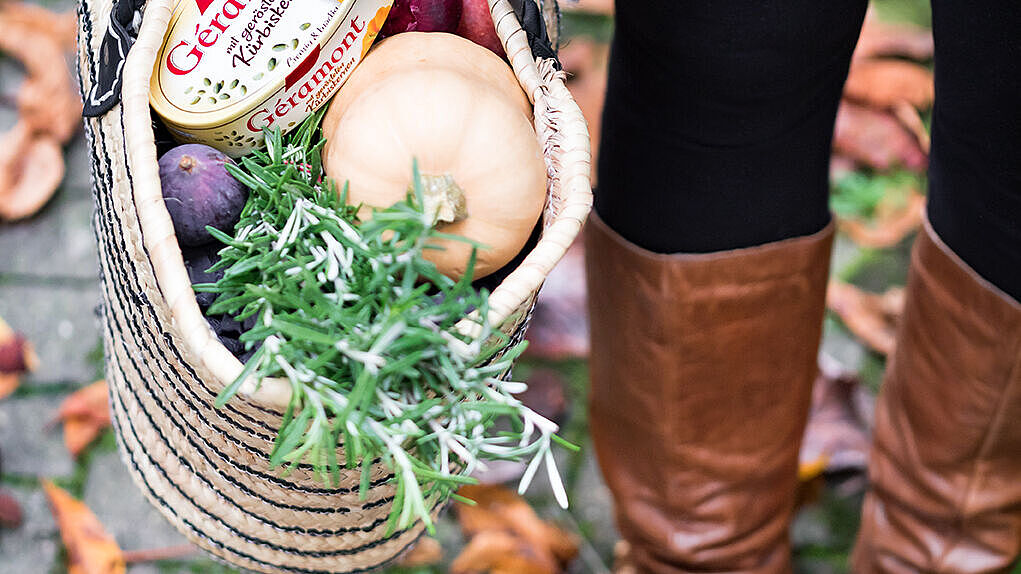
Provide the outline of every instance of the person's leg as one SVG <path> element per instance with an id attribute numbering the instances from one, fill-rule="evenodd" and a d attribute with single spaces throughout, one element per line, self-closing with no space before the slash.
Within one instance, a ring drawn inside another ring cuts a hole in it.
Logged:
<path id="1" fill-rule="evenodd" d="M 794 505 L 797 457 L 815 372 L 832 233 L 827 205 L 827 175 L 833 122 L 848 64 L 865 11 L 865 0 L 798 0 L 736 1 L 656 0 L 618 3 L 595 211 L 586 232 L 591 325 L 591 430 L 601 468 L 614 497 L 618 526 L 642 572 L 786 572 L 791 568 L 787 532 Z"/>
<path id="2" fill-rule="evenodd" d="M 930 221 L 916 242 L 898 345 L 877 405 L 874 445 L 870 461 L 871 489 L 865 501 L 862 527 L 853 558 L 855 573 L 949 573 L 1008 572 L 1021 553 L 1021 303 L 1021 70 L 1021 12 L 1012 0 L 972 3 L 959 0 L 933 0 L 936 84 L 928 214 Z"/>
<path id="3" fill-rule="evenodd" d="M 595 210 L 608 225 L 631 242 L 655 252 L 705 253 L 752 246 L 818 232 L 828 223 L 828 168 L 834 120 L 847 70 L 866 7 L 866 0 L 839 0 L 822 3 L 810 0 L 774 0 L 760 1 L 653 0 L 638 2 L 618 2 L 616 34 L 611 55 L 609 85 L 604 115 Z"/>

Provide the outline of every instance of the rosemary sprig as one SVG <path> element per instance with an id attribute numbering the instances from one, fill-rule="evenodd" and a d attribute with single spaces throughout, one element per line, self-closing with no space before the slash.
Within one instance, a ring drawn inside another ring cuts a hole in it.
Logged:
<path id="1" fill-rule="evenodd" d="M 432 530 L 431 509 L 447 498 L 489 459 L 531 459 L 519 487 L 523 492 L 544 462 L 558 501 L 566 507 L 567 498 L 552 456 L 552 443 L 569 445 L 556 435 L 557 426 L 520 403 L 513 395 L 524 390 L 525 385 L 501 380 L 524 349 L 524 342 L 499 355 L 509 338 L 486 321 L 488 292 L 476 292 L 470 281 L 474 255 L 464 278 L 454 282 L 422 257 L 431 240 L 442 236 L 423 207 L 423 184 L 415 165 L 413 194 L 362 223 L 333 183 L 322 179 L 320 112 L 287 136 L 267 129 L 265 151 L 257 151 L 228 169 L 252 191 L 233 237 L 210 229 L 226 247 L 220 253 L 223 278 L 215 284 L 196 285 L 196 290 L 219 294 L 209 314 L 228 313 L 240 321 L 255 317 L 254 326 L 240 338 L 248 350 L 257 349 L 239 378 L 222 391 L 216 402 L 221 406 L 232 398 L 245 378 L 283 377 L 289 381 L 293 392 L 270 461 L 289 470 L 303 461 L 310 462 L 327 485 L 338 482 L 340 467 L 361 468 L 361 493 L 365 497 L 372 460 L 381 459 L 395 474 L 396 491 L 389 529 L 405 529 L 420 519 Z M 480 329 L 474 337 L 455 330 L 455 324 L 475 310 Z"/>

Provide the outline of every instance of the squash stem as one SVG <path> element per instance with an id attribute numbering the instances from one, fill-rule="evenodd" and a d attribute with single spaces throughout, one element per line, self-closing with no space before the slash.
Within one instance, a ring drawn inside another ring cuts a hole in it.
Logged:
<path id="1" fill-rule="evenodd" d="M 421 174 L 423 186 L 424 208 L 425 213 L 433 215 L 433 220 L 436 224 L 457 222 L 466 219 L 468 216 L 465 193 L 463 189 L 459 187 L 451 175 L 447 174 L 441 175 L 433 175 Z"/>

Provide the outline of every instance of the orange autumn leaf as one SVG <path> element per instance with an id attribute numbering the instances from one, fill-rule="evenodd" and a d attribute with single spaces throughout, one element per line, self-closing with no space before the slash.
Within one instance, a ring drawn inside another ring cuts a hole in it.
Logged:
<path id="1" fill-rule="evenodd" d="M 12 129 L 0 135 L 0 219 L 17 220 L 31 216 L 49 200 L 63 179 L 65 168 L 61 147 L 77 132 L 81 123 L 82 102 L 64 55 L 73 50 L 77 21 L 72 12 L 58 14 L 39 7 L 13 2 L 2 2 L 0 8 L 0 52 L 20 62 L 26 74 L 17 94 L 19 119 Z"/>
<path id="2" fill-rule="evenodd" d="M 905 100 L 897 103 L 892 107 L 891 111 L 893 115 L 909 133 L 913 135 L 918 143 L 921 150 L 928 156 L 931 146 L 931 137 L 917 109 Z"/>
<path id="3" fill-rule="evenodd" d="M 101 380 L 79 390 L 68 397 L 61 405 L 58 412 L 58 418 L 63 422 L 65 446 L 72 455 L 77 456 L 100 435 L 103 430 L 110 426 L 111 421 L 108 397 L 108 389 L 105 381 Z"/>
<path id="4" fill-rule="evenodd" d="M 0 3 L 0 27 L 4 32 L 0 37 L 0 51 L 20 61 L 27 73 L 18 95 L 18 106 L 21 119 L 26 122 L 31 134 L 48 134 L 60 143 L 65 143 L 80 128 L 82 103 L 73 81 L 73 76 L 65 61 L 65 54 L 69 51 L 65 38 L 42 30 L 52 31 L 61 29 L 61 16 L 44 10 L 26 9 L 17 3 Z"/>
<path id="5" fill-rule="evenodd" d="M 523 547 L 521 540 L 510 534 L 502 531 L 486 530 L 471 538 L 457 558 L 450 565 L 450 574 L 555 574 L 561 571 L 540 558 L 527 553 L 527 548 Z"/>
<path id="6" fill-rule="evenodd" d="M 850 331 L 872 349 L 888 356 L 894 352 L 896 341 L 896 330 L 904 305 L 903 288 L 895 287 L 882 294 L 868 293 L 849 284 L 832 280 L 828 285 L 826 302 L 829 309 L 838 315 Z"/>
<path id="7" fill-rule="evenodd" d="M 397 563 L 402 567 L 409 568 L 433 565 L 438 563 L 442 560 L 443 552 L 441 545 L 435 538 L 427 537 L 422 537 L 411 550 L 406 553 Z"/>
<path id="8" fill-rule="evenodd" d="M 469 543 L 451 566 L 451 574 L 464 574 L 488 572 L 494 574 L 512 573 L 559 574 L 578 554 L 578 543 L 574 536 L 556 526 L 541 520 L 527 502 L 515 493 L 499 485 L 470 485 L 460 489 L 459 494 L 476 502 L 474 506 L 458 504 L 458 518 L 464 535 L 469 538 Z"/>
<path id="9" fill-rule="evenodd" d="M 896 245 L 921 226 L 925 215 L 926 197 L 915 191 L 911 191 L 906 200 L 889 194 L 876 205 L 875 216 L 870 222 L 854 219 L 838 219 L 838 229 L 849 236 L 857 244 L 863 247 L 874 248 L 886 248 Z"/>
<path id="10" fill-rule="evenodd" d="M 64 177 L 65 163 L 59 142 L 49 135 L 34 133 L 26 121 L 22 120 L 0 137 L 0 219 L 15 220 L 26 218 L 34 214 L 46 204 L 56 191 Z"/>
<path id="11" fill-rule="evenodd" d="M 103 526 L 89 508 L 82 502 L 73 498 L 70 494 L 48 481 L 43 481 L 43 488 L 49 500 L 53 514 L 57 522 L 68 557 L 68 574 L 125 574 L 126 568 L 121 550 L 114 539 L 106 531 Z"/>
<path id="12" fill-rule="evenodd" d="M 48 36 L 60 46 L 65 52 L 74 52 L 76 44 L 78 21 L 74 9 L 58 13 L 38 5 L 22 2 L 3 2 L 2 15 L 3 21 L 9 25 L 14 25 L 27 28 L 38 34 L 43 34 Z"/>
<path id="13" fill-rule="evenodd" d="M 893 59 L 871 59 L 867 60 L 855 60 L 851 65 L 844 89 L 844 97 L 852 101 L 880 109 L 888 109 L 900 102 L 906 102 L 918 109 L 928 109 L 932 104 L 934 96 L 934 81 L 932 72 L 919 64 Z"/>

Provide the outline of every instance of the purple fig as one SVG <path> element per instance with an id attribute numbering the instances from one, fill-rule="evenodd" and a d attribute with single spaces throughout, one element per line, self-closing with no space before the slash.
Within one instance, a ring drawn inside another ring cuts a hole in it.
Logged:
<path id="1" fill-rule="evenodd" d="M 462 8 L 461 0 L 395 0 L 382 29 L 382 34 L 388 37 L 396 34 L 410 31 L 427 32 L 455 32 L 461 20 Z"/>
<path id="2" fill-rule="evenodd" d="M 234 227 L 247 200 L 247 189 L 227 172 L 225 165 L 232 160 L 216 149 L 200 144 L 185 144 L 172 149 L 159 159 L 159 171 L 165 203 L 172 219 L 179 244 L 183 246 L 198 246 L 212 242 L 213 238 L 205 227 L 210 226 L 229 234 L 233 232 Z"/>

